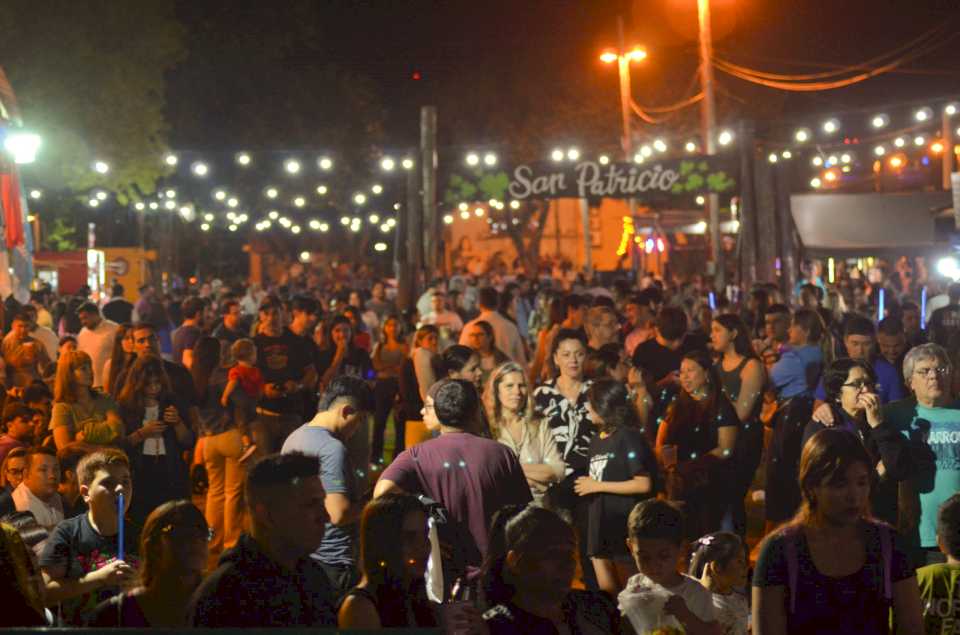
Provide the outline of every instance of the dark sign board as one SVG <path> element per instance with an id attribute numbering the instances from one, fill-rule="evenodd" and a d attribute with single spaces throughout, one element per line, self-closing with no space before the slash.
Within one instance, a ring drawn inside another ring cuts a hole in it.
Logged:
<path id="1" fill-rule="evenodd" d="M 700 194 L 715 193 L 733 194 L 736 190 L 738 161 L 734 158 L 712 156 L 658 161 L 648 160 L 643 163 L 609 163 L 605 165 L 597 161 L 581 161 L 567 164 L 537 163 L 518 165 L 512 171 L 508 188 L 508 197 L 519 200 L 531 199 L 576 198 L 599 199 L 603 198 L 636 199 L 643 204 L 672 204 L 683 203 Z"/>

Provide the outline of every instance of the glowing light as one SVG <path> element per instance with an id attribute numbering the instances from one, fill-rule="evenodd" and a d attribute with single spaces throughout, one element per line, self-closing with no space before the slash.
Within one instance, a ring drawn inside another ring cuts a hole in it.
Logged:
<path id="1" fill-rule="evenodd" d="M 327 186 L 323 185 L 319 185 L 316 190 L 318 195 L 323 196 L 327 194 L 328 190 Z"/>
<path id="2" fill-rule="evenodd" d="M 914 138 L 914 143 L 916 146 L 920 146 L 924 145 L 925 141 L 925 137 L 919 135 Z"/>
<path id="3" fill-rule="evenodd" d="M 941 153 L 944 149 L 943 143 L 937 141 L 931 144 L 930 148 L 932 152 L 937 154 Z"/>
<path id="4" fill-rule="evenodd" d="M 269 187 L 265 190 L 265 194 L 268 198 L 273 199 L 277 198 L 279 193 L 276 187 Z"/>
<path id="5" fill-rule="evenodd" d="M 268 217 L 272 220 L 277 220 L 279 217 L 279 212 L 275 210 L 271 210 L 268 214 Z"/>
<path id="6" fill-rule="evenodd" d="M 918 122 L 924 122 L 928 120 L 932 117 L 932 110 L 927 107 L 916 110 L 914 114 L 914 119 Z"/>
<path id="7" fill-rule="evenodd" d="M 293 225 L 290 229 L 291 233 L 296 234 L 294 235 L 301 233 L 302 229 L 299 225 Z"/>
<path id="8" fill-rule="evenodd" d="M 301 208 L 305 206 L 306 202 L 305 198 L 301 196 L 298 196 L 293 199 L 293 203 L 295 207 Z"/>
<path id="9" fill-rule="evenodd" d="M 346 216 L 342 216 L 340 219 L 340 223 L 345 226 L 350 224 L 350 218 Z"/>
<path id="10" fill-rule="evenodd" d="M 698 195 L 695 200 L 696 204 L 701 206 L 705 204 L 706 198 L 702 195 Z"/>
<path id="11" fill-rule="evenodd" d="M 600 60 L 604 63 L 609 64 L 616 62 L 618 59 L 617 53 L 611 50 L 608 50 L 603 52 L 600 56 Z"/>
<path id="12" fill-rule="evenodd" d="M 443 222 L 448 225 L 452 224 L 454 221 L 454 216 L 450 214 L 445 214 L 443 218 Z"/>
<path id="13" fill-rule="evenodd" d="M 389 233 L 391 227 L 388 223 L 384 223 L 380 225 L 380 231 L 383 233 Z M 452 222 L 452 218 L 451 216 L 451 220 Z"/>
<path id="14" fill-rule="evenodd" d="M 236 208 L 238 206 L 239 202 L 237 198 L 233 197 L 232 197 L 227 200 L 227 205 L 232 208 Z"/>
<path id="15" fill-rule="evenodd" d="M 791 159 L 792 157 L 792 152 L 789 150 L 784 150 L 781 154 L 781 158 L 787 160 Z"/>
<path id="16" fill-rule="evenodd" d="M 169 200 L 164 203 L 164 207 L 168 210 L 172 210 L 176 208 L 176 202 L 171 200 Z"/>
<path id="17" fill-rule="evenodd" d="M 884 114 L 879 114 L 874 116 L 871 120 L 871 125 L 875 128 L 879 129 L 884 127 L 888 125 L 889 121 L 889 117 Z"/>
<path id="18" fill-rule="evenodd" d="M 168 198 L 175 198 L 176 196 L 176 191 L 173 189 L 167 189 L 164 193 L 164 195 Z"/>
<path id="19" fill-rule="evenodd" d="M 284 168 L 286 172 L 292 175 L 298 174 L 301 170 L 301 164 L 298 160 L 294 159 L 289 159 L 284 162 Z"/>
<path id="20" fill-rule="evenodd" d="M 319 228 L 322 233 L 325 233 L 329 231 L 329 224 L 324 222 L 322 222 Z"/>
<path id="21" fill-rule="evenodd" d="M 952 103 L 947 105 L 944 109 L 944 113 L 949 116 L 952 116 L 956 114 L 958 110 L 957 104 Z"/>
<path id="22" fill-rule="evenodd" d="M 292 221 L 288 218 L 286 217 L 282 217 L 278 220 L 279 224 L 285 228 L 289 228 L 293 225 Z"/>
<path id="23" fill-rule="evenodd" d="M 579 160 L 580 156 L 580 152 L 578 148 L 574 147 L 568 149 L 566 156 L 569 161 L 575 161 Z"/>
<path id="24" fill-rule="evenodd" d="M 822 128 L 824 132 L 828 134 L 832 134 L 838 131 L 840 126 L 838 120 L 834 119 L 828 119 L 822 124 Z"/>
<path id="25" fill-rule="evenodd" d="M 146 205 L 142 202 L 137 202 L 134 206 L 137 211 L 144 211 L 146 207 Z"/>
<path id="26" fill-rule="evenodd" d="M 827 167 L 831 167 L 838 164 L 839 163 L 839 159 L 837 155 L 830 155 L 826 160 L 825 164 Z"/>
<path id="27" fill-rule="evenodd" d="M 8 135 L 4 142 L 4 149 L 14 157 L 15 164 L 26 164 L 33 163 L 42 144 L 42 140 L 40 136 L 36 134 L 27 132 L 16 132 Z"/>
<path id="28" fill-rule="evenodd" d="M 401 165 L 404 170 L 409 170 L 413 169 L 414 165 L 415 165 L 413 159 L 409 158 L 405 158 L 401 161 Z"/>
<path id="29" fill-rule="evenodd" d="M 800 143 L 804 143 L 808 141 L 811 137 L 811 133 L 809 129 L 805 128 L 801 128 L 796 130 L 794 136 L 796 142 Z"/>
<path id="30" fill-rule="evenodd" d="M 320 169 L 324 171 L 330 171 L 333 167 L 333 161 L 328 157 L 321 157 L 318 162 Z"/>
<path id="31" fill-rule="evenodd" d="M 367 200 L 366 196 L 362 193 L 356 193 L 353 198 L 354 203 L 358 205 L 363 205 Z"/>
<path id="32" fill-rule="evenodd" d="M 466 155 L 465 161 L 467 165 L 473 167 L 479 165 L 480 161 L 480 157 L 475 153 L 470 153 Z"/>
<path id="33" fill-rule="evenodd" d="M 150 210 L 157 210 L 159 209 L 159 205 L 156 201 L 152 201 L 149 205 Z"/>
<path id="34" fill-rule="evenodd" d="M 390 157 L 384 157 L 381 161 L 381 169 L 387 172 L 390 172 L 394 170 L 396 165 L 394 159 Z"/>
<path id="35" fill-rule="evenodd" d="M 106 192 L 101 190 L 102 191 L 97 191 L 95 195 L 97 199 L 101 201 L 105 201 L 106 200 L 108 196 Z"/>
<path id="36" fill-rule="evenodd" d="M 375 224 L 379 223 L 380 219 L 379 215 L 375 213 L 368 215 L 368 220 L 371 224 Z"/>
<path id="37" fill-rule="evenodd" d="M 883 145 L 879 145 L 874 148 L 874 154 L 877 156 L 882 156 L 886 153 L 886 149 Z"/>
<path id="38" fill-rule="evenodd" d="M 634 156 L 634 162 L 640 164 L 644 162 L 645 160 L 642 154 L 638 152 Z"/>
<path id="39" fill-rule="evenodd" d="M 771 163 L 776 163 L 779 159 L 778 155 L 774 152 L 775 153 L 770 153 L 768 156 L 768 161 Z"/>
<path id="40" fill-rule="evenodd" d="M 205 232 L 209 231 L 210 227 L 211 226 L 207 223 L 203 223 L 200 225 L 200 229 Z"/>
<path id="41" fill-rule="evenodd" d="M 904 162 L 902 157 L 898 156 L 894 156 L 889 159 L 889 164 L 891 168 L 898 169 L 903 166 Z"/>
<path id="42" fill-rule="evenodd" d="M 718 143 L 722 146 L 726 146 L 733 142 L 734 136 L 732 132 L 728 130 L 724 130 L 719 134 L 718 139 Z"/>
<path id="43" fill-rule="evenodd" d="M 640 150 L 640 154 L 645 158 L 652 156 L 653 150 L 651 146 L 647 145 L 643 145 Z"/>
<path id="44" fill-rule="evenodd" d="M 829 170 L 824 173 L 824 179 L 829 182 L 835 182 L 838 178 L 838 173 L 834 170 Z"/>
<path id="45" fill-rule="evenodd" d="M 483 217 L 485 212 L 484 212 L 483 208 L 479 207 L 477 207 L 474 211 L 474 215 L 477 217 Z"/>
<path id="46" fill-rule="evenodd" d="M 469 219 L 470 215 L 469 211 L 461 211 L 460 213 L 460 217 L 465 220 Z"/>
<path id="47" fill-rule="evenodd" d="M 379 184 L 374 184 L 371 188 L 371 192 L 376 195 L 378 195 L 382 193 L 383 189 L 383 187 Z"/>
<path id="48" fill-rule="evenodd" d="M 516 200 L 512 200 L 509 205 L 511 209 L 516 210 L 520 209 L 520 202 Z"/>
<path id="49" fill-rule="evenodd" d="M 817 177 L 814 177 L 810 182 L 811 187 L 816 188 L 820 188 L 822 184 L 821 179 Z"/>
<path id="50" fill-rule="evenodd" d="M 38 200 L 42 197 L 42 193 L 40 190 L 34 189 L 32 190 L 31 190 L 29 194 L 31 199 Z"/>
<path id="51" fill-rule="evenodd" d="M 310 252 L 306 251 L 304 251 L 300 253 L 299 257 L 301 261 L 305 263 L 310 261 L 311 257 L 311 256 Z"/>
<path id="52" fill-rule="evenodd" d="M 665 141 L 661 139 L 656 139 L 653 144 L 654 147 L 657 151 L 662 153 L 667 151 L 668 147 Z"/>
<path id="53" fill-rule="evenodd" d="M 99 206 L 100 202 L 97 198 L 93 198 L 88 201 L 88 205 L 95 208 Z"/>
<path id="54" fill-rule="evenodd" d="M 222 189 L 214 190 L 213 197 L 218 201 L 223 201 L 226 199 L 227 195 L 226 191 Z"/>
<path id="55" fill-rule="evenodd" d="M 851 155 L 849 153 L 845 153 L 840 156 L 840 161 L 845 164 L 847 164 L 851 163 L 852 159 Z"/>
<path id="56" fill-rule="evenodd" d="M 551 159 L 556 162 L 562 161 L 564 157 L 563 151 L 559 149 L 554 149 L 551 153 Z"/>
<path id="57" fill-rule="evenodd" d="M 598 162 L 602 165 L 608 165 L 610 161 L 610 160 L 609 156 L 605 155 L 600 155 L 598 158 Z"/>
<path id="58" fill-rule="evenodd" d="M 823 165 L 823 159 L 821 156 L 817 155 L 812 158 L 811 163 L 815 166 L 819 167 Z"/>
<path id="59" fill-rule="evenodd" d="M 110 168 L 109 164 L 101 160 L 98 160 L 93 163 L 93 170 L 100 174 L 105 174 L 109 172 Z"/>
<path id="60" fill-rule="evenodd" d="M 374 246 L 374 250 L 378 252 L 383 252 L 387 250 L 387 244 L 383 242 L 377 242 Z"/>
<path id="61" fill-rule="evenodd" d="M 491 167 L 496 165 L 498 161 L 498 158 L 496 154 L 491 152 L 489 152 L 484 155 L 483 161 L 485 165 Z"/>
<path id="62" fill-rule="evenodd" d="M 239 227 L 235 224 L 232 224 L 228 226 L 228 230 L 232 232 L 236 232 L 238 228 Z"/>
<path id="63" fill-rule="evenodd" d="M 191 166 L 191 170 L 195 176 L 200 177 L 205 177 L 209 172 L 209 168 L 206 163 L 200 162 L 196 162 Z"/>
<path id="64" fill-rule="evenodd" d="M 693 153 L 697 151 L 697 144 L 693 141 L 688 141 L 685 145 L 685 150 L 689 153 Z"/>
<path id="65" fill-rule="evenodd" d="M 175 154 L 169 153 L 164 157 L 164 161 L 168 166 L 172 167 L 176 166 L 178 162 L 178 158 Z"/>
<path id="66" fill-rule="evenodd" d="M 240 152 L 235 156 L 236 163 L 244 167 L 250 165 L 251 161 L 251 158 L 249 154 L 245 152 Z"/>
<path id="67" fill-rule="evenodd" d="M 214 214 L 210 213 L 206 213 L 203 217 L 204 221 L 211 222 L 215 219 Z"/>

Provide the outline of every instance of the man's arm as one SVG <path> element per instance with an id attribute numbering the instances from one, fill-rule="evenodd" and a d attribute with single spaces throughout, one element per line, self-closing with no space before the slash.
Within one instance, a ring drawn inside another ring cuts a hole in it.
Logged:
<path id="1" fill-rule="evenodd" d="M 380 478 L 377 483 L 374 490 L 373 497 L 376 498 L 390 493 L 397 494 L 407 493 L 394 482 L 384 478 Z"/>

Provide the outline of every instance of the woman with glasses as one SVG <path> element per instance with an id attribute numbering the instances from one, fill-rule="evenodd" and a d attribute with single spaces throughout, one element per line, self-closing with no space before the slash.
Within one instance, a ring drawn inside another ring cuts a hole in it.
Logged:
<path id="1" fill-rule="evenodd" d="M 140 538 L 140 584 L 101 603 L 88 618 L 88 627 L 125 627 L 130 628 L 159 627 L 174 628 L 187 626 L 186 616 L 189 599 L 201 581 L 207 557 L 207 548 L 210 532 L 202 514 L 189 500 L 168 501 L 153 511 L 147 519 Z"/>
<path id="2" fill-rule="evenodd" d="M 11 493 L 18 487 L 23 480 L 26 463 L 26 455 L 27 449 L 23 447 L 11 449 L 0 465 L 0 492 L 4 491 Z"/>
<path id="3" fill-rule="evenodd" d="M 898 524 L 898 499 L 899 483 L 913 474 L 914 467 L 907 445 L 908 441 L 894 425 L 885 422 L 879 396 L 876 391 L 876 376 L 868 364 L 848 358 L 843 358 L 831 363 L 824 375 L 824 386 L 828 404 L 833 415 L 833 427 L 849 431 L 860 439 L 872 460 L 878 479 L 871 497 L 873 515 L 895 526 Z M 807 424 L 803 437 L 803 447 L 814 434 L 828 426 L 814 420 Z"/>

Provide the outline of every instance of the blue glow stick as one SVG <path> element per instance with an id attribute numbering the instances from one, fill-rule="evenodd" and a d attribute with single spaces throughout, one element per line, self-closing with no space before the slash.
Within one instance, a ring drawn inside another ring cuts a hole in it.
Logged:
<path id="1" fill-rule="evenodd" d="M 125 497 L 122 491 L 118 494 L 118 560 L 124 560 L 124 543 L 125 545 L 124 536 L 124 509 L 125 507 L 124 502 Z"/>
<path id="2" fill-rule="evenodd" d="M 926 326 L 925 319 L 926 314 L 927 296 L 927 286 L 922 287 L 921 296 L 920 321 L 920 326 L 921 330 L 925 330 Z"/>
<path id="3" fill-rule="evenodd" d="M 885 292 L 884 288 L 879 288 L 878 309 L 878 322 L 884 319 Z"/>
<path id="4" fill-rule="evenodd" d="M 710 291 L 708 295 L 709 307 L 710 305 L 711 310 L 715 311 L 716 309 L 716 299 L 714 291 Z"/>

